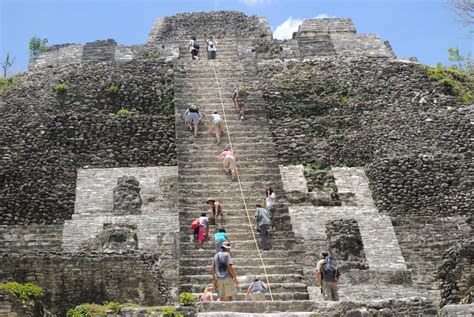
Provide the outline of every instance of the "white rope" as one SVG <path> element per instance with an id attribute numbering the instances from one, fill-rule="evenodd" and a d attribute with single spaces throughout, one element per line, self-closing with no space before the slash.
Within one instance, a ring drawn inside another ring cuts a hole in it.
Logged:
<path id="1" fill-rule="evenodd" d="M 269 281 L 267 272 L 265 264 L 261 254 L 253 227 L 250 215 L 248 210 L 243 191 L 241 183 L 239 174 L 237 168 L 237 162 L 235 165 L 235 174 L 236 174 L 241 196 L 243 202 L 247 217 L 251 230 L 253 238 L 259 258 L 263 268 L 271 300 L 274 301 L 270 283 Z M 213 60 L 211 60 L 211 64 L 213 68 L 217 85 L 220 100 L 228 139 L 229 146 L 232 152 L 234 152 L 231 138 L 230 131 L 228 126 L 227 121 L 224 104 L 221 91 L 220 86 L 218 75 Z"/>

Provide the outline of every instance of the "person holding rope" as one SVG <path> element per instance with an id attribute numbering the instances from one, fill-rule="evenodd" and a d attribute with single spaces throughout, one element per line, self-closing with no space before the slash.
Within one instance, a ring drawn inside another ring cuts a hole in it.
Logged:
<path id="1" fill-rule="evenodd" d="M 235 157 L 233 152 L 226 146 L 223 151 L 218 157 L 219 160 L 223 160 L 223 164 L 224 170 L 226 173 L 230 172 L 232 176 L 233 181 L 234 180 L 236 176 Z"/>

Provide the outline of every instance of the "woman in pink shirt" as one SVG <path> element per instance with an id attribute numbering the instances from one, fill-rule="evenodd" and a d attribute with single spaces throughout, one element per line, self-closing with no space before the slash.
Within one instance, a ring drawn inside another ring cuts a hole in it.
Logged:
<path id="1" fill-rule="evenodd" d="M 235 179 L 236 172 L 235 165 L 235 158 L 233 153 L 228 147 L 224 147 L 223 151 L 218 157 L 219 160 L 223 160 L 223 166 L 226 173 L 231 171 L 232 179 Z"/>

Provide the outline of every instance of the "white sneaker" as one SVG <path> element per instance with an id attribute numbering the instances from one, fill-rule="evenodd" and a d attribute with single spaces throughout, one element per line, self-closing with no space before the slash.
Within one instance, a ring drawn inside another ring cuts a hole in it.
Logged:
<path id="1" fill-rule="evenodd" d="M 240 119 L 240 121 L 243 121 L 244 120 L 244 116 L 241 116 Z"/>

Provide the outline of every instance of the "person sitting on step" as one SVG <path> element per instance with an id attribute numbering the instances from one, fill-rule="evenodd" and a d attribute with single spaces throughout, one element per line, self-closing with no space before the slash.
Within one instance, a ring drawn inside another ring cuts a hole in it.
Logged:
<path id="1" fill-rule="evenodd" d="M 209 284 L 205 289 L 200 298 L 200 301 L 203 302 L 207 302 L 214 301 L 213 294 L 213 293 L 215 289 L 213 284 Z"/>
<path id="2" fill-rule="evenodd" d="M 209 131 L 210 133 L 215 135 L 217 140 L 216 144 L 220 144 L 220 139 L 221 133 L 225 132 L 224 127 L 224 123 L 222 119 L 221 114 L 220 116 L 216 110 L 209 118 L 209 122 L 211 125 L 211 127 Z"/>
<path id="3" fill-rule="evenodd" d="M 224 147 L 223 151 L 218 157 L 219 160 L 223 160 L 223 166 L 226 173 L 230 172 L 232 176 L 232 179 L 235 179 L 236 175 L 235 158 L 234 154 L 228 147 Z"/>

